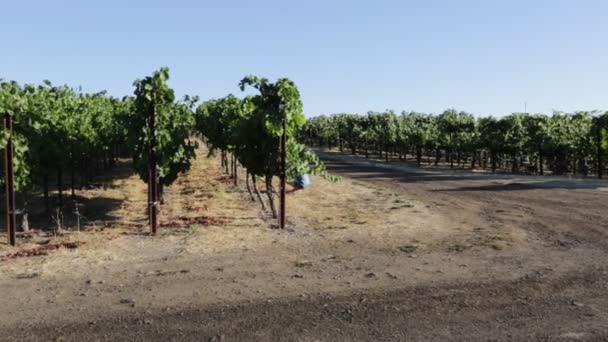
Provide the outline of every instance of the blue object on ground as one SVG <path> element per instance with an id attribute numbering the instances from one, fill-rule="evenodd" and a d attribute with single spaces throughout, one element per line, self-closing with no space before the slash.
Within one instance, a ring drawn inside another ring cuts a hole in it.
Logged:
<path id="1" fill-rule="evenodd" d="M 306 174 L 302 175 L 300 175 L 296 176 L 294 184 L 294 186 L 298 188 L 303 189 L 307 188 L 311 183 L 309 176 Z"/>

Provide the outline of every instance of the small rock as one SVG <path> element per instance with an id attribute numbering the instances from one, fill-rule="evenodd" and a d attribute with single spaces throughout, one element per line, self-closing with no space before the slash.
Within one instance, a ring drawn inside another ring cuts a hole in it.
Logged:
<path id="1" fill-rule="evenodd" d="M 21 273 L 23 274 L 19 274 L 15 277 L 18 279 L 31 279 L 39 276 L 39 273 Z"/>
<path id="2" fill-rule="evenodd" d="M 93 282 L 89 279 L 84 282 L 88 285 L 89 285 Z"/>
<path id="3" fill-rule="evenodd" d="M 399 250 L 405 253 L 412 253 L 417 250 L 418 246 L 414 245 L 403 245 L 398 247 Z"/>
<path id="4" fill-rule="evenodd" d="M 295 274 L 291 277 L 296 278 L 303 278 L 303 275 L 299 274 Z"/>
<path id="5" fill-rule="evenodd" d="M 120 302 L 122 304 L 130 304 L 131 306 L 135 306 L 135 301 L 131 299 L 121 299 Z"/>
<path id="6" fill-rule="evenodd" d="M 560 335 L 561 338 L 570 339 L 578 339 L 576 340 L 582 339 L 585 337 L 585 333 L 581 332 L 567 332 Z"/>
<path id="7" fill-rule="evenodd" d="M 224 335 L 215 335 L 217 336 L 210 337 L 208 340 L 208 342 L 222 342 L 226 339 L 224 339 Z"/>
<path id="8" fill-rule="evenodd" d="M 372 272 L 368 273 L 365 275 L 367 278 L 376 278 L 376 274 Z"/>
<path id="9" fill-rule="evenodd" d="M 305 260 L 301 261 L 297 261 L 295 264 L 296 267 L 308 267 L 312 266 L 312 262 L 308 260 Z"/>
<path id="10" fill-rule="evenodd" d="M 582 307 L 585 306 L 583 303 L 575 301 L 573 301 L 572 300 L 571 305 L 578 307 Z"/>
<path id="11" fill-rule="evenodd" d="M 395 275 L 391 273 L 387 272 L 386 271 L 386 275 L 391 278 L 393 279 L 397 279 L 399 278 Z"/>
<path id="12" fill-rule="evenodd" d="M 322 261 L 333 260 L 337 258 L 335 255 L 328 255 L 328 256 L 322 259 Z"/>
<path id="13" fill-rule="evenodd" d="M 158 276 L 162 276 L 166 275 L 170 273 L 168 270 L 158 270 L 154 273 Z"/>
<path id="14" fill-rule="evenodd" d="M 356 242 L 352 239 L 349 239 L 345 242 L 352 243 Z"/>
<path id="15" fill-rule="evenodd" d="M 65 247 L 69 249 L 74 249 L 79 247 L 80 246 L 80 242 L 76 241 L 74 242 L 68 242 L 64 244 Z"/>

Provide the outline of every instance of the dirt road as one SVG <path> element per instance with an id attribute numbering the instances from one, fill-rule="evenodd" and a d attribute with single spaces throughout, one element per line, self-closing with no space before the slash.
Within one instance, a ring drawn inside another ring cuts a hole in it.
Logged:
<path id="1" fill-rule="evenodd" d="M 371 163 L 363 158 L 324 152 L 330 172 L 343 176 L 345 181 L 334 185 L 315 178 L 312 189 L 291 199 L 290 231 L 282 232 L 269 228 L 269 221 L 245 195 L 215 181 L 215 173 L 203 179 L 187 176 L 173 192 L 185 208 L 193 207 L 185 198 L 210 198 L 206 213 L 240 218 L 223 227 L 206 227 L 186 235 L 167 234 L 156 238 L 127 234 L 102 247 L 103 252 L 93 249 L 0 265 L 1 297 L 0 340 L 114 341 L 118 340 L 271 341 L 536 340 L 608 340 L 608 183 L 550 178 L 497 176 L 419 169 L 406 165 Z M 171 209 L 183 216 L 181 208 Z"/>
<path id="2" fill-rule="evenodd" d="M 345 177 L 402 190 L 436 206 L 435 210 L 450 219 L 454 223 L 461 221 L 470 224 L 478 220 L 480 226 L 510 231 L 514 234 L 520 234 L 532 242 L 548 246 L 554 245 L 568 249 L 585 245 L 585 249 L 607 250 L 608 246 L 608 181 L 592 179 L 573 179 L 554 177 L 521 176 L 477 174 L 466 171 L 434 170 L 421 169 L 404 163 L 386 163 L 367 160 L 361 157 L 346 156 L 335 153 L 323 153 L 331 172 Z"/>

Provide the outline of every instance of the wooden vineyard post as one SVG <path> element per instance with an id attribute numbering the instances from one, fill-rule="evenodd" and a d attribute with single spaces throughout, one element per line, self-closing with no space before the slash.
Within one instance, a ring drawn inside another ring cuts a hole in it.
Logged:
<path id="1" fill-rule="evenodd" d="M 4 120 L 4 127 L 9 133 L 9 137 L 5 149 L 5 180 L 6 202 L 6 216 L 8 239 L 10 245 L 15 246 L 16 244 L 16 220 L 15 205 L 14 182 L 13 157 L 13 132 L 12 117 L 5 113 Z"/>
<path id="2" fill-rule="evenodd" d="M 154 105 L 152 105 L 149 120 L 150 143 L 149 150 L 149 180 L 148 178 L 149 190 L 149 214 L 151 233 L 156 235 L 157 229 L 157 185 L 155 149 L 156 140 L 155 137 L 155 112 Z"/>
<path id="3" fill-rule="evenodd" d="M 146 213 L 148 217 L 148 224 L 151 225 L 151 208 L 150 203 L 152 202 L 151 193 L 151 188 L 150 173 L 150 169 L 148 165 L 148 173 L 147 192 L 147 202 Z"/>
<path id="4" fill-rule="evenodd" d="M 283 130 L 281 139 L 280 144 L 281 142 L 280 154 L 281 163 L 280 170 L 281 170 L 280 177 L 280 209 L 279 228 L 284 230 L 285 226 L 286 215 L 285 211 L 286 203 L 286 137 L 287 139 L 286 130 L 286 116 L 283 119 Z"/>
<path id="5" fill-rule="evenodd" d="M 234 186 L 238 186 L 238 173 L 237 175 L 238 167 L 238 160 L 235 154 L 234 157 L 234 175 L 233 184 Z"/>

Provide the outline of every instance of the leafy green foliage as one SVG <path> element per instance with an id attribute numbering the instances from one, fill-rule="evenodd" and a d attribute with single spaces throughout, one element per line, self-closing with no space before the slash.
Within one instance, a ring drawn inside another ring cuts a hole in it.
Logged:
<path id="1" fill-rule="evenodd" d="M 0 79 L 0 120 L 4 120 L 4 113 L 13 117 L 13 119 L 23 112 L 27 104 L 23 91 L 16 82 L 5 82 Z M 13 166 L 15 175 L 14 180 L 15 188 L 19 190 L 24 188 L 29 184 L 30 168 L 27 161 L 29 148 L 26 139 L 20 132 L 16 131 L 13 137 Z M 0 149 L 4 149 L 10 137 L 10 133 L 3 128 L 0 137 Z"/>
<path id="2" fill-rule="evenodd" d="M 202 103 L 196 110 L 196 127 L 207 139 L 212 151 L 216 149 L 233 152 L 241 146 L 240 121 L 245 115 L 244 103 L 238 98 L 232 95 L 230 95 L 218 100 L 212 100 Z"/>
<path id="3" fill-rule="evenodd" d="M 309 173 L 323 176 L 330 179 L 321 161 L 309 150 L 303 145 L 296 142 L 296 137 L 306 120 L 303 114 L 299 91 L 293 82 L 284 78 L 272 84 L 266 79 L 253 76 L 246 76 L 239 84 L 242 91 L 248 85 L 258 90 L 259 94 L 247 99 L 248 106 L 251 110 L 240 126 L 239 135 L 245 138 L 239 143 L 243 147 L 238 155 L 239 159 L 250 172 L 267 177 L 278 176 L 280 172 L 279 147 L 280 137 L 283 133 L 284 126 L 287 139 L 286 155 L 287 163 L 286 177 L 292 180 L 298 175 Z M 246 157 L 253 154 L 257 155 L 255 159 Z"/>
<path id="4" fill-rule="evenodd" d="M 297 87 L 290 79 L 282 78 L 273 83 L 264 78 L 249 75 L 243 78 L 238 85 L 243 92 L 248 87 L 257 90 L 257 94 L 240 99 L 232 95 L 219 99 L 204 102 L 196 109 L 196 127 L 206 138 L 211 151 L 218 150 L 232 153 L 254 178 L 259 175 L 264 178 L 268 197 L 273 214 L 276 215 L 273 199 L 273 191 L 272 178 L 281 174 L 280 155 L 280 140 L 284 133 L 287 139 L 286 150 L 286 177 L 292 181 L 297 175 L 310 174 L 319 175 L 331 180 L 337 180 L 337 178 L 329 176 L 324 165 L 315 154 L 304 145 L 297 142 L 297 138 L 303 136 L 302 127 L 307 122 L 302 113 L 302 104 Z M 318 134 L 325 134 L 328 139 L 335 139 L 335 131 Z"/>
<path id="5" fill-rule="evenodd" d="M 134 167 L 143 181 L 148 181 L 149 150 L 152 139 L 149 123 L 150 115 L 153 110 L 155 117 L 154 135 L 156 143 L 155 148 L 156 160 L 159 171 L 159 180 L 161 184 L 166 185 L 173 183 L 179 174 L 188 170 L 195 155 L 195 142 L 189 139 L 190 133 L 195 124 L 194 120 L 193 109 L 198 99 L 186 96 L 181 102 L 176 102 L 174 92 L 168 85 L 169 73 L 168 68 L 164 67 L 149 77 L 134 82 L 135 94 L 132 111 L 128 111 L 126 120 L 128 124 L 129 142 L 132 148 Z"/>
<path id="6" fill-rule="evenodd" d="M 29 84 L 22 86 L 14 82 L 0 81 L 0 115 L 9 114 L 13 119 L 13 126 L 15 190 L 27 192 L 41 187 L 45 195 L 47 211 L 49 208 L 48 194 L 51 177 L 56 181 L 61 190 L 65 188 L 63 184 L 65 175 L 71 175 L 71 188 L 75 189 L 76 176 L 84 186 L 101 165 L 107 166 L 117 158 L 119 144 L 124 146 L 126 137 L 122 117 L 123 101 L 109 97 L 105 92 L 86 94 L 67 86 L 55 86 L 48 80 L 39 85 Z M 3 129 L 0 135 L 0 148 L 5 148 L 9 132 Z M 60 196 L 59 204 L 63 203 Z"/>
<path id="7" fill-rule="evenodd" d="M 287 164 L 286 175 L 289 180 L 294 180 L 297 176 L 307 174 L 318 175 L 330 181 L 337 181 L 341 178 L 328 174 L 324 163 L 319 159 L 317 155 L 304 145 L 291 140 L 287 144 L 286 154 L 287 158 Z"/>
<path id="8" fill-rule="evenodd" d="M 404 112 L 396 118 L 392 111 L 382 112 L 369 112 L 365 115 L 347 114 L 313 117 L 303 127 L 301 137 L 310 145 L 323 145 L 331 147 L 333 142 L 349 147 L 353 154 L 363 152 L 368 155 L 370 150 L 381 154 L 387 151 L 401 156 L 407 152 L 414 152 L 419 164 L 424 149 L 428 153 L 436 153 L 436 164 L 441 154 L 453 163 L 454 154 L 460 159 L 471 159 L 473 165 L 476 161 L 491 159 L 493 165 L 509 161 L 515 172 L 523 161 L 532 161 L 531 169 L 542 172 L 544 164 L 555 173 L 574 172 L 581 168 L 574 163 L 585 166 L 587 162 L 593 162 L 598 170 L 608 146 L 608 113 L 590 112 L 578 112 L 570 114 L 557 112 L 551 115 L 515 113 L 501 118 L 488 117 L 476 118 L 468 113 L 449 109 L 438 115 Z"/>

